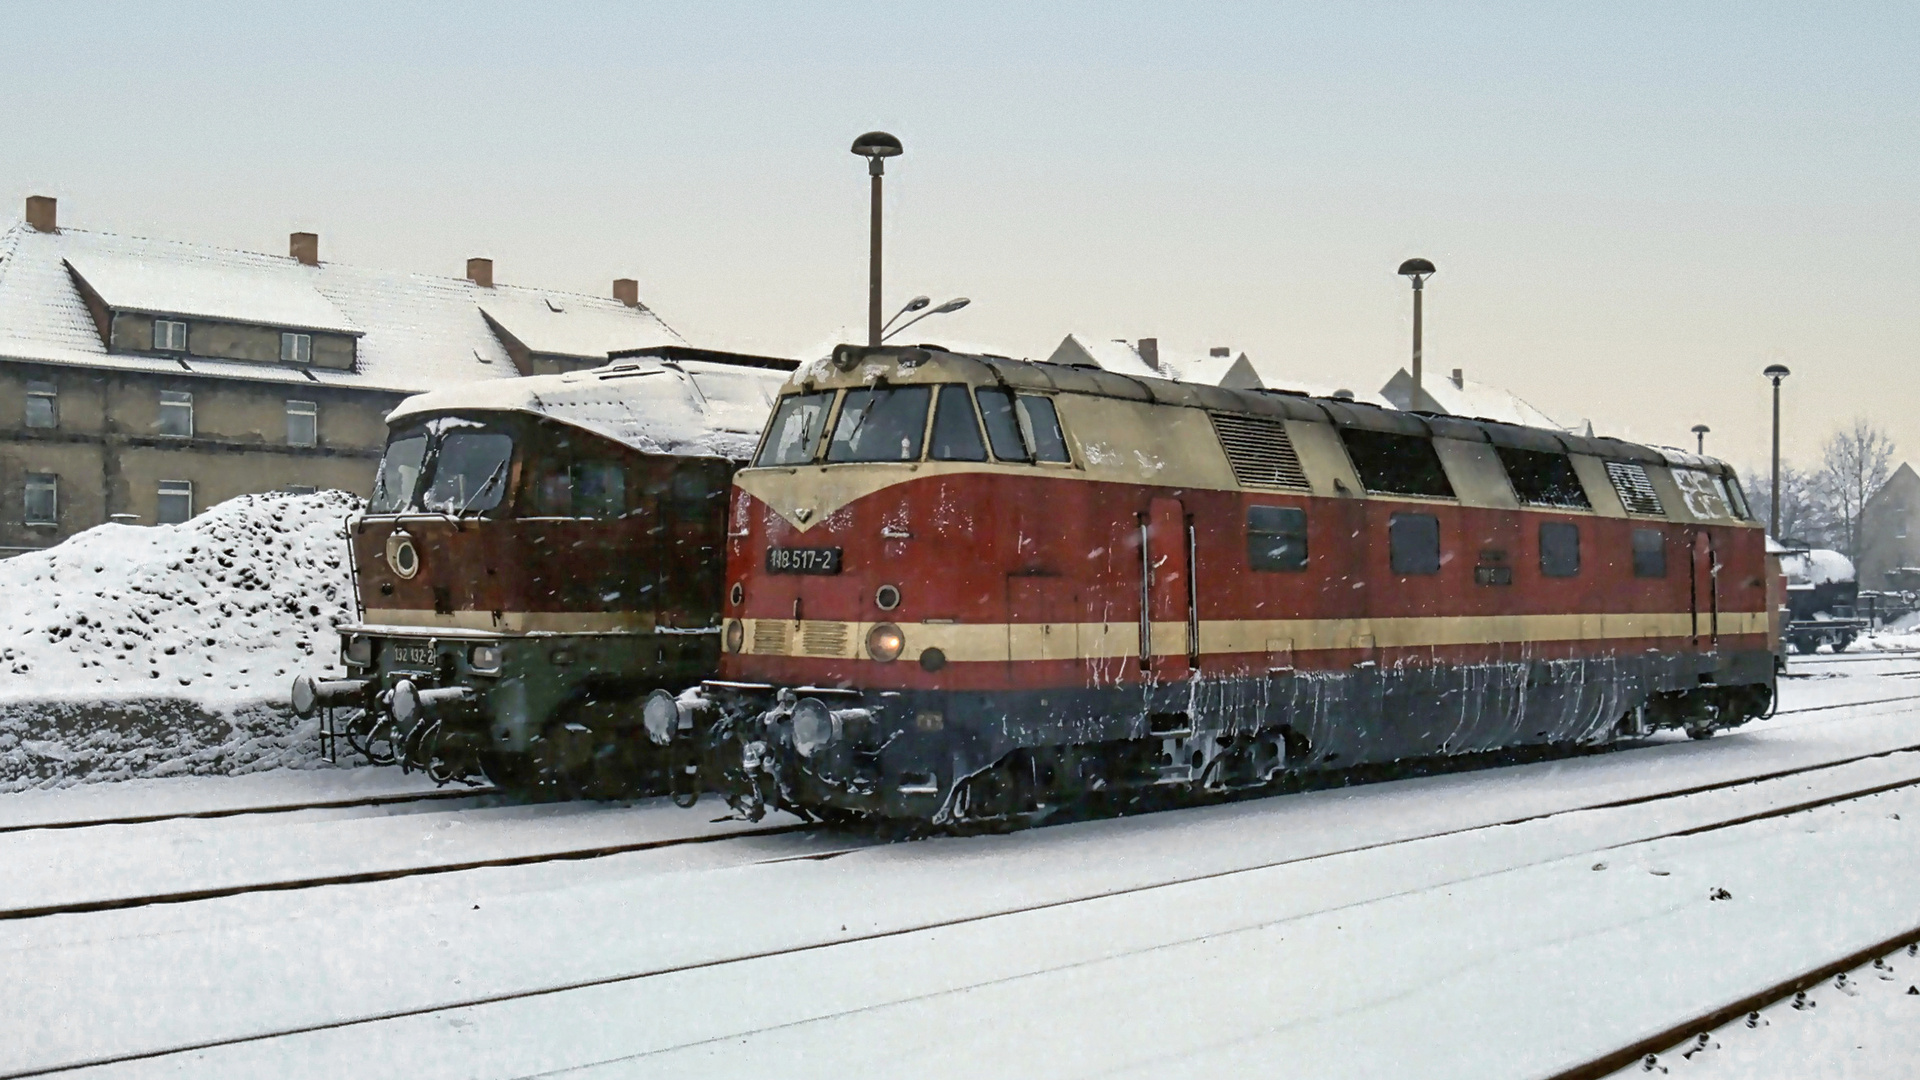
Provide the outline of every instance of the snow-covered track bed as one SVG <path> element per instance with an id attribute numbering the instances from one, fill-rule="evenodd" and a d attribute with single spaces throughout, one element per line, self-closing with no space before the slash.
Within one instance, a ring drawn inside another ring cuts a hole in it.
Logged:
<path id="1" fill-rule="evenodd" d="M 756 824 L 686 813 L 662 799 L 631 806 L 563 803 L 420 811 L 405 815 L 312 820 L 174 818 L 137 825 L 106 825 L 81 830 L 26 830 L 0 835 L 0 863 L 13 871 L 0 881 L 0 921 L 188 902 L 255 893 L 359 884 L 416 876 L 584 859 L 815 828 L 786 816 Z"/>
<path id="2" fill-rule="evenodd" d="M 828 1075 L 897 1075 L 900 1058 L 860 1059 L 864 1046 L 956 1047 L 978 1029 L 1034 1057 L 916 1056 L 915 1075 L 979 1068 L 1005 1075 L 1100 1071 L 1057 1056 L 1065 1046 L 1116 1067 L 1232 1043 L 1241 1024 L 1264 1032 L 1339 1021 L 1391 956 L 1387 938 L 1448 968 L 1450 942 L 1493 965 L 1514 951 L 1479 941 L 1521 932 L 1520 953 L 1550 947 L 1564 930 L 1581 942 L 1589 900 L 1619 924 L 1741 909 L 1758 891 L 1736 873 L 1725 881 L 1740 903 L 1722 904 L 1665 852 L 1707 852 L 1761 832 L 1792 838 L 1797 820 L 1843 820 L 1867 798 L 1920 814 L 1916 754 L 1836 755 L 1828 741 L 1772 746 L 1738 737 L 1593 758 L 974 838 L 859 848 L 802 847 L 749 862 L 669 866 L 662 851 L 571 865 L 565 889 L 536 885 L 529 867 L 294 894 L 280 912 L 259 897 L 0 925 L 0 950 L 31 949 L 38 961 L 0 999 L 36 1038 L 0 1053 L 9 1076 L 94 1061 L 124 1075 L 330 1075 L 350 1060 L 358 1073 L 508 1075 L 609 1061 L 611 1074 L 737 1074 L 754 1061 Z M 1650 916 L 1609 913 L 1607 888 L 1632 878 L 1657 891 Z M 1207 1015 L 1143 1047 L 1142 1001 L 1157 1015 Z M 1816 846 L 1794 869 L 1819 881 L 1819 861 L 1858 853 Z M 351 919 L 355 949 L 327 949 L 326 924 Z M 247 987 L 292 979 L 302 994 L 258 995 Z M 1862 721 L 1882 741 L 1911 722 Z M 62 1029 L 60 1016 L 98 1017 L 85 1033 Z M 1393 989 L 1385 1003 L 1428 993 L 1419 981 Z M 1426 913 L 1409 918 L 1365 915 L 1410 904 Z M 209 971 L 250 973 L 209 984 Z M 1153 1067 L 1183 1073 L 1179 1055 Z M 139 971 L 138 986 L 109 973 Z M 1484 1018 L 1454 1017 L 1468 1031 Z"/>
<path id="3" fill-rule="evenodd" d="M 268 802 L 255 805 L 86 817 L 62 818 L 30 817 L 23 821 L 0 818 L 0 834 L 32 830 L 56 830 L 118 825 L 134 825 L 186 819 L 212 819 L 270 814 L 290 814 L 308 811 L 382 808 L 418 804 L 468 803 L 475 807 L 484 806 L 500 794 L 498 788 L 488 787 L 462 787 L 429 791 L 341 797 L 300 802 Z"/>

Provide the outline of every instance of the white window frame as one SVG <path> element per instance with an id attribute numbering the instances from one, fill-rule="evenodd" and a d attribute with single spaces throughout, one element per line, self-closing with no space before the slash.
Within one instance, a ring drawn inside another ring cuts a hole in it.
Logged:
<path id="1" fill-rule="evenodd" d="M 188 325 L 184 320 L 164 319 L 155 319 L 153 326 L 153 351 L 170 352 L 187 352 L 188 334 Z M 177 335 L 178 343 L 173 343 Z"/>
<path id="2" fill-rule="evenodd" d="M 282 362 L 300 364 L 310 364 L 312 360 L 312 335 L 307 333 L 281 332 L 280 358 Z"/>
<path id="3" fill-rule="evenodd" d="M 192 392 L 161 390 L 159 396 L 160 417 L 164 419 L 168 414 L 167 410 L 185 408 L 186 430 L 183 432 L 157 432 L 165 437 L 176 438 L 192 438 L 195 431 L 193 401 Z"/>
<path id="4" fill-rule="evenodd" d="M 27 428 L 56 429 L 59 425 L 58 392 L 56 384 L 41 382 L 29 382 L 27 387 L 26 406 L 23 422 Z M 37 400 L 45 402 L 48 415 L 51 419 L 51 423 L 39 424 L 33 423 L 33 408 Z"/>
<path id="5" fill-rule="evenodd" d="M 157 486 L 156 524 L 176 524 L 190 520 L 194 512 L 194 486 L 192 481 L 176 480 L 161 480 Z M 186 512 L 179 522 L 166 521 L 160 509 L 165 504 L 160 501 L 171 497 L 184 497 L 186 501 Z"/>
<path id="6" fill-rule="evenodd" d="M 289 446 L 314 447 L 319 446 L 317 403 L 310 401 L 287 399 L 286 404 L 287 426 L 287 442 Z M 294 424 L 297 417 L 303 417 L 310 421 L 311 438 L 307 441 L 301 442 L 295 440 Z"/>
<path id="7" fill-rule="evenodd" d="M 23 520 L 26 525 L 57 525 L 59 512 L 58 475 L 49 473 L 27 473 L 24 486 Z M 44 492 L 48 498 L 51 508 L 45 517 L 35 517 L 34 500 L 36 492 Z"/>

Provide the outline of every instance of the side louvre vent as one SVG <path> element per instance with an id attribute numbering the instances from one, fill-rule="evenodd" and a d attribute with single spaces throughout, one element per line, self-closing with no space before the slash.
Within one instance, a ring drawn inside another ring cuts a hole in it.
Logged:
<path id="1" fill-rule="evenodd" d="M 787 655 L 789 640 L 788 625 L 785 621 L 761 619 L 755 621 L 753 633 L 753 653 L 760 655 Z"/>
<path id="2" fill-rule="evenodd" d="M 1308 482 L 1283 424 L 1276 420 L 1233 415 L 1209 414 L 1239 485 L 1253 487 L 1308 489 Z"/>
<path id="3" fill-rule="evenodd" d="M 846 624 L 838 622 L 821 622 L 805 622 L 802 632 L 802 651 L 807 656 L 836 658 L 845 656 L 848 636 Z"/>
<path id="4" fill-rule="evenodd" d="M 1664 509 L 1644 467 L 1638 464 L 1609 461 L 1604 463 L 1609 477 L 1627 511 L 1631 514 L 1657 516 L 1664 516 Z"/>

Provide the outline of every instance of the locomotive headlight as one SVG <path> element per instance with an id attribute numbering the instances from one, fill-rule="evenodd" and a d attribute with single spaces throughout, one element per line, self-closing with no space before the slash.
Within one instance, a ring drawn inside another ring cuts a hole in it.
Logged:
<path id="1" fill-rule="evenodd" d="M 796 751 L 803 757 L 809 758 L 836 739 L 835 721 L 831 710 L 819 699 L 810 697 L 801 700 L 793 707 L 792 718 L 793 743 Z"/>
<path id="2" fill-rule="evenodd" d="M 667 746 L 672 742 L 681 719 L 679 706 L 674 696 L 664 689 L 657 689 L 647 698 L 642 711 L 643 726 L 649 738 L 656 746 Z"/>
<path id="3" fill-rule="evenodd" d="M 500 669 L 502 661 L 502 648 L 498 645 L 476 645 L 469 652 L 469 666 L 471 670 L 481 673 L 497 673 Z"/>
<path id="4" fill-rule="evenodd" d="M 728 652 L 737 654 L 741 652 L 744 646 L 745 634 L 743 621 L 735 619 L 728 622 L 724 635 L 725 646 Z"/>
<path id="5" fill-rule="evenodd" d="M 890 662 L 897 658 L 904 649 L 904 635 L 898 626 L 890 623 L 883 623 L 874 626 L 867 636 L 867 649 L 871 657 L 877 661 Z"/>
<path id="6" fill-rule="evenodd" d="M 351 635 L 344 644 L 343 655 L 347 663 L 356 666 L 365 666 L 371 663 L 372 649 L 371 639 L 363 635 Z"/>

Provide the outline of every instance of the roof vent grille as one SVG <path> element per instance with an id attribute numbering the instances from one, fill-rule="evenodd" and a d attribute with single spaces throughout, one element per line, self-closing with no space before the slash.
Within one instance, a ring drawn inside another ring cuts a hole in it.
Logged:
<path id="1" fill-rule="evenodd" d="M 1308 482 L 1283 424 L 1277 420 L 1233 415 L 1210 414 L 1217 435 L 1237 480 L 1242 486 L 1307 489 Z"/>
<path id="2" fill-rule="evenodd" d="M 1644 467 L 1640 464 L 1609 461 L 1605 463 L 1608 475 L 1626 510 L 1631 514 L 1654 516 L 1665 516 L 1662 504 Z"/>

